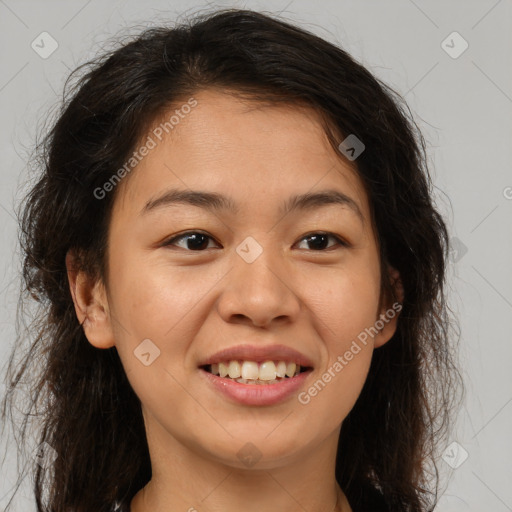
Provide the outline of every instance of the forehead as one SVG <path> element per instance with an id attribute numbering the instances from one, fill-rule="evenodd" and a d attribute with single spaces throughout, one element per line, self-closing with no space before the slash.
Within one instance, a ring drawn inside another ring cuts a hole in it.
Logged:
<path id="1" fill-rule="evenodd" d="M 197 104 L 191 109 L 179 109 L 191 98 L 184 98 L 159 116 L 141 141 L 141 145 L 151 139 L 153 147 L 134 169 L 118 186 L 115 210 L 141 210 L 149 199 L 167 188 L 202 189 L 229 195 L 242 205 L 254 204 L 262 209 L 276 202 L 276 210 L 287 197 L 317 190 L 335 187 L 353 198 L 358 204 L 364 217 L 369 215 L 366 193 L 353 163 L 349 162 L 332 148 L 325 133 L 321 117 L 314 109 L 298 105 L 264 103 L 243 99 L 228 92 L 205 90 L 192 95 Z"/>

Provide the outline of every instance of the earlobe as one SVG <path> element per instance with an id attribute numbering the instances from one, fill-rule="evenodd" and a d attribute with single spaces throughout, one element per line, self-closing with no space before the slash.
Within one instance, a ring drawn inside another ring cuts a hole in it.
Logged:
<path id="1" fill-rule="evenodd" d="M 90 343 L 97 348 L 106 349 L 115 345 L 105 288 L 98 278 L 93 277 L 80 268 L 77 263 L 76 253 L 71 249 L 66 256 L 66 265 L 69 284 L 77 318 L 82 327 L 87 338 Z"/>
<path id="2" fill-rule="evenodd" d="M 404 297 L 404 291 L 403 286 L 399 272 L 392 267 L 388 267 L 388 274 L 391 286 L 391 293 L 385 292 L 381 310 L 376 325 L 379 332 L 374 338 L 374 347 L 377 348 L 388 342 L 396 332 L 399 314 L 402 309 L 402 305 Z"/>

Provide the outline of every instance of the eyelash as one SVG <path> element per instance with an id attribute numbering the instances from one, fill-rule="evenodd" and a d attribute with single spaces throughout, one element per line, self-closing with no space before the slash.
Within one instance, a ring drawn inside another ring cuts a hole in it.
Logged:
<path id="1" fill-rule="evenodd" d="M 192 235 L 196 234 L 203 235 L 211 240 L 215 240 L 211 236 L 207 234 L 200 231 L 189 231 L 176 236 L 171 238 L 163 242 L 162 246 L 166 247 L 174 245 L 176 241 L 178 241 Z M 351 246 L 344 240 L 337 235 L 333 233 L 321 231 L 317 232 L 311 232 L 303 236 L 300 240 L 300 242 L 307 239 L 311 238 L 315 235 L 321 235 L 333 238 L 337 241 L 340 246 L 345 247 Z M 325 249 L 313 250 L 311 251 L 318 252 L 326 252 L 334 246 L 332 246 Z M 204 252 L 204 250 L 194 250 L 181 247 L 185 250 L 189 252 Z"/>

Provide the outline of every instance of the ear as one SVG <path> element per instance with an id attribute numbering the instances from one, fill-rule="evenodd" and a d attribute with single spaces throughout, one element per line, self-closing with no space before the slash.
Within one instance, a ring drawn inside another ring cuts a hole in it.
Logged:
<path id="1" fill-rule="evenodd" d="M 402 305 L 404 298 L 404 291 L 399 272 L 389 265 L 388 270 L 388 276 L 391 286 L 392 293 L 384 291 L 380 306 L 379 317 L 376 322 L 376 327 L 379 331 L 374 338 L 374 347 L 377 348 L 383 345 L 389 341 L 396 331 L 399 314 L 402 309 Z"/>
<path id="2" fill-rule="evenodd" d="M 83 270 L 79 269 L 77 256 L 74 250 L 70 249 L 66 255 L 66 266 L 71 295 L 73 300 L 77 317 L 84 330 L 85 335 L 90 343 L 97 348 L 104 349 L 109 348 L 115 345 L 109 312 L 107 296 L 105 288 L 100 279 L 91 276 Z"/>

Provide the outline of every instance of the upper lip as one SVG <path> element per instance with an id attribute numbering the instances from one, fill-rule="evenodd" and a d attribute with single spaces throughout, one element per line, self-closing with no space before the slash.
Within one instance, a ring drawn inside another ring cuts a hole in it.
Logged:
<path id="1" fill-rule="evenodd" d="M 210 356 L 206 357 L 203 361 L 199 363 L 199 366 L 234 360 L 239 360 L 259 362 L 270 361 L 278 361 L 293 362 L 303 367 L 313 367 L 311 360 L 305 355 L 290 347 L 283 345 L 251 345 L 247 344 L 227 348 L 217 352 Z"/>

